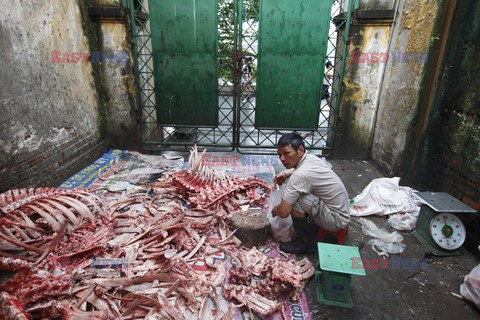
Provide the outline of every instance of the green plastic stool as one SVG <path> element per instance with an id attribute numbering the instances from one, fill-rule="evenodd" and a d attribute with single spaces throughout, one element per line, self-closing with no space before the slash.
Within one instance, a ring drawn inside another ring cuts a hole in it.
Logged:
<path id="1" fill-rule="evenodd" d="M 360 253 L 357 247 L 332 244 L 318 242 L 319 263 L 320 269 L 315 272 L 317 298 L 318 302 L 324 304 L 328 305 L 348 308 L 352 308 L 353 302 L 350 290 L 351 275 L 359 275 L 364 276 L 366 275 L 361 259 Z M 360 259 L 356 264 L 358 268 L 353 268 L 352 258 Z"/>

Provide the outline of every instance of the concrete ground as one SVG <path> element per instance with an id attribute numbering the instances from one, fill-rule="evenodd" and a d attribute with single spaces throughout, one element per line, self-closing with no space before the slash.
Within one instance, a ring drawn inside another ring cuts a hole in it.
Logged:
<path id="1" fill-rule="evenodd" d="M 311 280 L 306 287 L 306 293 L 312 314 L 312 319 L 382 319 L 386 320 L 403 319 L 480 319 L 480 311 L 472 304 L 459 298 L 451 293 L 458 294 L 465 275 L 480 262 L 465 249 L 462 256 L 456 257 L 427 257 L 425 249 L 412 234 L 402 234 L 407 247 L 401 255 L 394 255 L 404 258 L 419 259 L 428 258 L 428 268 L 423 270 L 379 269 L 366 270 L 366 276 L 352 276 L 351 288 L 353 299 L 353 309 L 348 309 L 323 305 L 316 302 L 315 280 Z M 373 179 L 383 176 L 371 163 L 364 161 L 338 160 L 331 160 L 332 167 L 344 183 L 351 199 L 358 194 Z M 370 237 L 364 235 L 358 223 L 351 221 L 346 244 L 351 244 L 361 239 L 365 244 L 361 252 L 362 259 L 372 259 L 380 257 L 366 244 Z M 368 217 L 379 227 L 384 227 L 388 230 L 392 230 L 386 225 L 387 217 Z M 317 263 L 319 257 L 309 254 L 309 258 Z"/>
<path id="2" fill-rule="evenodd" d="M 305 291 L 313 319 L 376 319 L 393 320 L 416 319 L 480 319 L 480 312 L 473 304 L 458 297 L 461 285 L 464 278 L 479 262 L 474 256 L 465 250 L 461 250 L 464 255 L 456 257 L 427 257 L 427 251 L 413 235 L 402 233 L 406 247 L 404 253 L 394 256 L 409 259 L 428 259 L 428 267 L 422 270 L 414 269 L 407 270 L 397 269 L 372 269 L 366 270 L 366 276 L 352 276 L 351 290 L 353 298 L 353 308 L 349 309 L 329 306 L 318 303 L 316 297 L 316 287 L 314 278 L 306 285 Z M 337 173 L 344 183 L 350 198 L 354 197 L 364 189 L 372 180 L 384 176 L 370 162 L 358 160 L 328 160 L 332 165 L 333 170 Z M 347 236 L 346 244 L 351 245 L 363 240 L 364 246 L 361 252 L 362 259 L 371 259 L 380 258 L 367 243 L 370 238 L 363 234 L 360 223 L 353 217 Z M 376 224 L 379 228 L 384 227 L 388 230 L 395 231 L 387 226 L 387 217 L 367 217 Z M 285 169 L 282 164 L 271 160 L 279 157 L 270 156 L 270 162 L 274 167 L 276 173 Z M 242 155 L 236 152 L 224 153 L 210 152 L 212 156 L 217 154 L 220 160 L 222 155 Z M 316 265 L 318 261 L 318 255 L 312 254 L 307 257 Z M 422 191 L 436 191 L 434 190 L 418 190 Z M 184 154 L 186 160 L 188 155 Z"/>
<path id="3" fill-rule="evenodd" d="M 461 285 L 464 278 L 479 262 L 475 257 L 466 250 L 462 250 L 463 255 L 455 257 L 427 257 L 427 251 L 413 235 L 402 233 L 406 247 L 404 253 L 394 256 L 409 259 L 428 259 L 428 267 L 422 270 L 414 269 L 407 270 L 397 269 L 366 269 L 366 276 L 352 276 L 351 288 L 353 299 L 353 308 L 349 309 L 329 306 L 318 303 L 316 297 L 316 284 L 313 278 L 306 286 L 305 291 L 313 319 L 376 319 L 393 320 L 416 319 L 480 319 L 480 312 L 473 304 L 458 297 Z M 337 173 L 344 183 L 350 198 L 354 197 L 364 189 L 372 180 L 384 176 L 370 162 L 358 160 L 328 160 L 332 165 L 333 170 Z M 363 240 L 364 246 L 361 252 L 362 259 L 371 259 L 380 258 L 367 243 L 370 237 L 363 234 L 360 223 L 353 217 L 347 236 L 346 245 L 353 245 Z M 379 228 L 384 227 L 388 230 L 395 231 L 387 226 L 387 218 L 375 216 L 367 218 L 374 222 Z M 277 173 L 285 169 L 281 163 L 269 160 Z M 211 152 L 212 157 L 216 154 L 220 160 L 222 155 L 242 155 L 236 152 L 225 153 Z M 318 265 L 318 258 L 316 254 L 307 255 L 314 265 Z M 279 158 L 271 155 L 269 159 Z M 422 191 L 435 191 L 433 190 L 418 190 Z M 188 155 L 184 154 L 186 160 Z M 169 154 L 179 154 L 173 152 Z"/>

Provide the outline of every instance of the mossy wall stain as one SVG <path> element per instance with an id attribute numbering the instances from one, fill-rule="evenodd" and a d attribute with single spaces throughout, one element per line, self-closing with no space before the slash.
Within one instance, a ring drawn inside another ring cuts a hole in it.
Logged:
<path id="1" fill-rule="evenodd" d="M 140 126 L 140 120 L 135 83 L 132 51 L 131 46 L 131 36 L 127 24 L 116 21 L 100 21 L 92 22 L 88 15 L 88 6 L 118 6 L 118 1 L 110 1 L 90 0 L 83 3 L 82 12 L 84 31 L 88 38 L 91 51 L 99 51 L 103 53 L 116 52 L 126 52 L 129 56 L 127 63 L 92 63 L 95 87 L 97 94 L 97 101 L 99 108 L 99 115 L 101 132 L 115 147 L 123 149 L 141 149 Z"/>
<path id="2" fill-rule="evenodd" d="M 476 208 L 480 208 L 480 110 L 480 92 L 478 88 L 478 80 L 480 72 L 480 2 L 461 0 L 457 4 L 457 9 L 454 16 L 442 73 L 426 137 L 421 147 L 421 155 L 417 164 L 415 174 L 418 184 L 427 187 L 434 188 L 439 191 L 446 191 L 465 201 Z"/>
<path id="3" fill-rule="evenodd" d="M 104 65 L 100 63 L 89 63 L 92 68 L 92 73 L 94 81 L 94 88 L 96 93 L 97 107 L 98 105 L 99 124 L 100 132 L 105 139 L 108 136 L 106 128 L 107 118 L 106 120 L 106 115 L 108 96 L 108 91 L 105 86 L 107 79 L 105 79 Z M 88 13 L 89 1 L 79 1 L 81 13 L 83 32 L 88 40 L 89 51 L 103 51 L 102 42 L 102 35 L 100 27 L 95 23 L 91 23 Z"/>
<path id="4" fill-rule="evenodd" d="M 390 10 L 394 8 L 395 0 L 363 0 L 359 1 L 359 7 L 360 9 L 369 10 Z"/>
<path id="5" fill-rule="evenodd" d="M 83 0 L 84 4 L 87 6 L 93 6 L 112 7 L 118 6 L 121 4 L 121 0 Z"/>
<path id="6" fill-rule="evenodd" d="M 410 30 L 408 42 L 404 51 L 410 53 L 415 53 L 428 52 L 429 47 L 432 36 L 434 22 L 437 13 L 434 9 L 438 1 L 430 0 L 420 2 L 418 1 L 412 4 L 414 5 L 409 10 L 415 14 L 406 14 L 406 18 L 403 24 L 403 28 Z M 406 63 L 412 73 L 421 74 L 424 66 L 420 63 Z"/>
<path id="7" fill-rule="evenodd" d="M 108 131 L 114 145 L 120 146 L 123 148 L 132 148 L 141 149 L 140 130 L 140 116 L 139 107 L 136 100 L 137 95 L 134 74 L 133 58 L 131 52 L 131 40 L 126 29 L 127 25 L 119 23 L 102 23 L 103 44 L 104 48 L 107 52 L 113 52 L 124 51 L 130 56 L 125 64 L 107 64 L 105 67 L 105 76 L 108 80 L 106 86 L 109 93 L 109 100 L 106 114 Z"/>
<path id="8" fill-rule="evenodd" d="M 380 97 L 380 103 L 371 155 L 376 164 L 388 175 L 399 175 L 403 173 L 404 164 L 408 157 L 406 152 L 407 144 L 411 142 L 408 137 L 408 132 L 411 132 L 419 109 L 418 101 L 422 89 L 421 84 L 427 64 L 418 62 L 402 63 L 389 59 L 387 66 L 383 87 Z M 439 0 L 416 1 L 412 0 L 400 0 L 399 9 L 396 23 L 394 27 L 390 52 L 397 51 L 408 53 L 422 53 L 427 52 L 430 56 L 431 38 L 435 36 L 434 26 L 443 2 Z"/>
<path id="9" fill-rule="evenodd" d="M 386 53 L 389 39 L 390 26 L 378 25 L 353 25 L 351 37 L 352 42 L 348 48 L 349 52 L 346 61 L 345 75 L 342 90 L 334 151 L 334 158 L 364 159 L 368 158 L 371 136 L 373 132 L 375 113 L 383 68 L 383 63 L 371 61 L 372 54 Z M 352 61 L 354 51 L 362 52 L 358 64 Z"/>
<path id="10" fill-rule="evenodd" d="M 342 100 L 346 103 L 354 103 L 356 102 L 363 103 L 365 99 L 365 96 L 364 87 L 355 82 L 353 82 L 348 79 L 344 79 L 343 86 L 344 90 L 344 95 L 342 95 Z M 346 69 L 347 73 L 350 70 Z"/>

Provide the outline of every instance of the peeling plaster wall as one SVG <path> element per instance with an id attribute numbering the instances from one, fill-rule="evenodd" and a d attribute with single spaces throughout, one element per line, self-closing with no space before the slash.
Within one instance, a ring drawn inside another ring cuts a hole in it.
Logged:
<path id="1" fill-rule="evenodd" d="M 116 53 L 123 52 L 128 55 L 127 63 L 103 63 L 94 65 L 94 75 L 96 79 L 96 86 L 101 98 L 100 104 L 101 108 L 100 112 L 102 121 L 102 128 L 112 145 L 120 149 L 141 149 L 142 145 L 140 133 L 140 107 L 138 103 L 135 79 L 135 74 L 132 50 L 131 27 L 126 18 L 111 17 L 108 12 L 103 16 L 89 18 L 89 23 L 86 29 L 89 34 L 91 50 L 107 53 Z M 106 11 L 111 11 L 120 9 L 118 0 L 84 0 L 87 7 L 100 7 Z"/>
<path id="2" fill-rule="evenodd" d="M 122 23 L 101 23 L 102 43 L 102 51 L 107 52 L 126 52 L 129 56 L 127 62 L 121 64 L 110 63 L 104 64 L 103 77 L 105 81 L 106 108 L 105 112 L 106 120 L 106 130 L 108 133 L 110 142 L 118 148 L 125 149 L 141 149 L 139 107 L 137 103 L 133 63 L 133 59 L 130 48 L 131 41 L 126 30 L 128 26 Z"/>
<path id="3" fill-rule="evenodd" d="M 390 31 L 390 26 L 378 25 L 351 25 L 352 31 L 350 35 L 352 40 L 348 49 L 349 53 L 346 62 L 346 66 L 337 125 L 338 127 L 334 151 L 334 157 L 340 159 L 367 159 L 369 155 L 371 137 L 373 133 L 376 106 L 378 101 L 381 78 L 384 65 L 381 61 L 371 62 L 372 53 L 386 53 Z M 354 62 L 353 52 L 361 52 L 358 63 Z"/>
<path id="4" fill-rule="evenodd" d="M 55 50 L 69 53 L 90 51 L 87 37 L 83 34 L 81 9 L 77 1 L 56 1 L 32 0 L 30 1 L 2 1 L 3 9 L 0 13 L 0 53 L 3 61 L 0 65 L 0 107 L 2 114 L 0 121 L 0 191 L 15 187 L 23 187 L 39 185 L 56 185 L 71 174 L 102 153 L 107 148 L 100 138 L 98 110 L 91 63 L 51 63 L 51 51 Z"/>
<path id="5" fill-rule="evenodd" d="M 426 65 L 422 63 L 394 63 L 392 58 L 388 60 L 383 87 L 380 97 L 380 102 L 376 124 L 371 156 L 375 163 L 388 175 L 401 175 L 406 158 L 405 151 L 408 141 L 407 136 L 412 127 L 412 123 L 418 111 L 418 99 L 422 89 L 421 84 Z M 393 31 L 393 36 L 390 51 L 399 51 L 413 53 L 428 52 L 438 12 L 442 5 L 443 1 L 435 0 L 418 1 L 414 0 L 399 0 L 399 11 Z"/>

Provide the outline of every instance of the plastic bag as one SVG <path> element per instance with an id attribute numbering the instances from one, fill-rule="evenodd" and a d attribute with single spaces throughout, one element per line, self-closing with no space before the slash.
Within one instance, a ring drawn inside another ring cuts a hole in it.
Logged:
<path id="1" fill-rule="evenodd" d="M 385 229 L 383 228 L 379 229 L 373 222 L 363 218 L 360 218 L 359 221 L 361 222 L 362 226 L 362 230 L 365 235 L 371 236 L 379 239 L 384 242 L 402 242 L 403 238 L 401 234 L 400 234 L 396 231 L 390 233 Z"/>
<path id="2" fill-rule="evenodd" d="M 273 217 L 271 212 L 274 207 L 281 202 L 282 187 L 278 190 L 271 192 L 269 202 L 269 207 L 268 211 L 267 216 L 270 222 L 272 234 L 277 241 L 284 242 L 290 241 L 292 237 L 294 232 L 292 219 L 290 215 L 288 217 L 284 218 L 277 217 Z"/>
<path id="3" fill-rule="evenodd" d="M 391 254 L 398 254 L 403 252 L 406 247 L 406 245 L 402 243 L 392 242 L 385 242 L 378 239 L 372 239 L 367 242 L 372 246 L 372 250 L 382 257 L 388 257 L 390 253 Z"/>
<path id="4" fill-rule="evenodd" d="M 474 303 L 476 307 L 480 309 L 480 264 L 471 270 L 471 271 L 464 279 L 464 283 L 460 287 L 460 293 L 463 298 Z"/>
<path id="5" fill-rule="evenodd" d="M 393 228 L 402 231 L 409 231 L 415 229 L 418 216 L 419 212 L 411 212 L 413 213 L 395 214 L 391 215 L 388 220 L 388 224 Z"/>
<path id="6" fill-rule="evenodd" d="M 406 249 L 406 245 L 402 243 L 403 239 L 402 235 L 395 231 L 390 233 L 384 228 L 379 229 L 373 222 L 363 218 L 358 219 L 362 225 L 362 230 L 365 235 L 371 236 L 375 238 L 368 241 L 368 244 L 372 245 L 372 250 L 376 252 L 380 256 L 387 257 L 391 254 L 397 254 L 401 253 Z"/>

